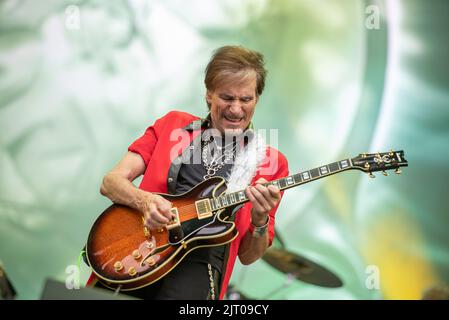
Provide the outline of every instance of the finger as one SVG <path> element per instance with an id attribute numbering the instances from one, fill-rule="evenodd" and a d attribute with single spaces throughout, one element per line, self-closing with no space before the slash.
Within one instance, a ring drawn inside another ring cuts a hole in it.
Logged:
<path id="1" fill-rule="evenodd" d="M 263 178 L 260 178 L 254 183 L 259 184 L 263 184 L 269 182 L 267 180 Z"/>
<path id="2" fill-rule="evenodd" d="M 161 209 L 169 211 L 172 207 L 172 203 L 169 201 L 161 197 L 159 201 L 158 200 L 158 205 L 159 205 Z"/>
<path id="3" fill-rule="evenodd" d="M 257 211 L 257 212 L 261 212 L 265 210 L 264 209 L 259 203 L 253 194 L 251 190 L 251 187 L 248 187 L 246 190 L 248 198 L 250 201 L 253 207 L 253 209 Z"/>
<path id="4" fill-rule="evenodd" d="M 265 210 L 268 211 L 270 210 L 276 205 L 277 201 L 271 194 L 270 190 L 267 188 L 261 185 L 256 185 L 255 187 L 263 196 L 264 197 L 264 201 L 260 201 Z"/>
<path id="5" fill-rule="evenodd" d="M 167 225 L 156 223 L 154 221 L 152 222 L 151 223 L 146 225 L 148 227 L 152 230 L 155 230 L 160 229 L 165 227 Z"/>
<path id="6" fill-rule="evenodd" d="M 156 201 L 156 206 L 160 214 L 161 214 L 167 218 L 169 220 L 173 220 L 175 217 L 175 215 L 171 212 L 172 204 L 171 202 L 161 197 L 157 200 Z"/>
<path id="7" fill-rule="evenodd" d="M 166 224 L 169 222 L 169 219 L 167 218 L 158 211 L 156 206 L 155 204 L 151 204 L 150 207 L 150 219 L 155 222 L 159 224 L 165 225 Z"/>
<path id="8" fill-rule="evenodd" d="M 152 222 L 148 212 L 144 213 L 144 224 L 146 227 L 150 227 L 151 228 L 152 226 Z"/>
<path id="9" fill-rule="evenodd" d="M 164 198 L 160 196 L 157 196 L 157 198 L 155 198 L 153 203 L 155 203 L 158 208 L 165 211 L 170 210 L 172 206 L 172 203 Z"/>
<path id="10" fill-rule="evenodd" d="M 253 187 L 262 194 L 266 200 L 268 200 L 272 197 L 271 196 L 270 192 L 268 188 L 260 184 L 258 184 Z"/>
<path id="11" fill-rule="evenodd" d="M 160 213 L 156 211 L 154 213 L 153 211 L 151 215 L 152 221 L 153 221 L 160 224 L 165 225 L 170 221 L 170 220 Z"/>
<path id="12" fill-rule="evenodd" d="M 166 225 L 164 224 L 158 223 L 155 221 L 150 217 L 149 217 L 145 219 L 145 226 L 151 229 L 159 229 L 164 227 Z"/>
<path id="13" fill-rule="evenodd" d="M 175 217 L 175 216 L 171 211 L 170 209 L 162 210 L 164 209 L 159 208 L 158 213 L 159 211 L 159 214 L 166 218 L 169 221 L 173 220 Z"/>
<path id="14" fill-rule="evenodd" d="M 271 207 L 262 192 L 261 192 L 255 187 L 251 187 L 251 191 L 255 198 L 256 198 L 257 202 L 262 209 L 257 211 L 267 211 L 271 210 Z M 262 188 L 264 188 L 263 186 Z M 267 190 L 266 192 L 268 192 Z"/>
<path id="15" fill-rule="evenodd" d="M 275 198 L 277 200 L 281 199 L 279 198 L 281 197 L 279 188 L 278 188 L 275 186 L 271 185 L 266 188 L 269 190 L 271 197 Z"/>

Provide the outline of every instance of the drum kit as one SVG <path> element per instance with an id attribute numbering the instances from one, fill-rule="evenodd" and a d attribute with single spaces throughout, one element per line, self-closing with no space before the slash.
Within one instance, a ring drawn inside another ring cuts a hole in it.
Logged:
<path id="1" fill-rule="evenodd" d="M 277 270 L 285 274 L 286 276 L 286 283 L 280 287 L 269 293 L 261 299 L 268 299 L 273 296 L 277 292 L 286 288 L 297 280 L 310 284 L 322 287 L 331 288 L 337 288 L 343 286 L 342 280 L 333 272 L 321 265 L 301 255 L 295 253 L 286 249 L 284 244 L 278 233 L 276 231 L 276 237 L 272 247 L 268 248 L 262 258 L 262 260 Z M 233 286 L 229 286 L 227 293 L 227 299 L 232 300 L 252 300 L 254 299 L 245 295 Z"/>

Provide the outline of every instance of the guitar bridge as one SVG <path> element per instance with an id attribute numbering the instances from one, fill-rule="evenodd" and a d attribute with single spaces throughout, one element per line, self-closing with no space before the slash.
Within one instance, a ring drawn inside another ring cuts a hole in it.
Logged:
<path id="1" fill-rule="evenodd" d="M 199 200 L 195 202 L 196 209 L 198 217 L 198 219 L 202 219 L 207 218 L 212 216 L 212 212 L 211 205 L 209 199 L 202 199 L 204 200 Z"/>
<path id="2" fill-rule="evenodd" d="M 166 229 L 169 230 L 179 226 L 181 226 L 180 220 L 179 217 L 178 209 L 175 207 L 173 208 L 170 209 L 170 210 L 175 216 L 175 218 L 168 223 Z"/>

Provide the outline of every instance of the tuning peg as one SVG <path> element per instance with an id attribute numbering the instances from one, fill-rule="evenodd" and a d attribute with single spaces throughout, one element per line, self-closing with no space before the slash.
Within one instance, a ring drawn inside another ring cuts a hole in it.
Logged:
<path id="1" fill-rule="evenodd" d="M 375 178 L 375 176 L 376 175 L 372 174 L 372 172 L 369 172 L 369 177 L 371 178 Z"/>
<path id="2" fill-rule="evenodd" d="M 384 169 L 382 172 L 384 176 L 388 176 L 389 175 Z"/>
<path id="3" fill-rule="evenodd" d="M 397 170 L 396 168 L 394 172 L 397 174 L 401 174 L 402 172 L 403 171 L 399 168 L 397 168 Z"/>
<path id="4" fill-rule="evenodd" d="M 392 149 L 390 149 L 389 156 L 393 156 L 394 154 Z"/>

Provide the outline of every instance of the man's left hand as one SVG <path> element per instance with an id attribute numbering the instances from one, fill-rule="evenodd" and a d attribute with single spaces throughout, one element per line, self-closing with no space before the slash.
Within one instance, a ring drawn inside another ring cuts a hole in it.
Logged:
<path id="1" fill-rule="evenodd" d="M 253 206 L 252 211 L 251 222 L 256 226 L 260 226 L 264 225 L 267 221 L 269 212 L 276 206 L 279 201 L 281 197 L 280 191 L 276 186 L 270 185 L 266 187 L 262 185 L 269 182 L 263 178 L 259 178 L 256 182 L 254 186 L 249 186 L 246 190 L 247 195 Z"/>

